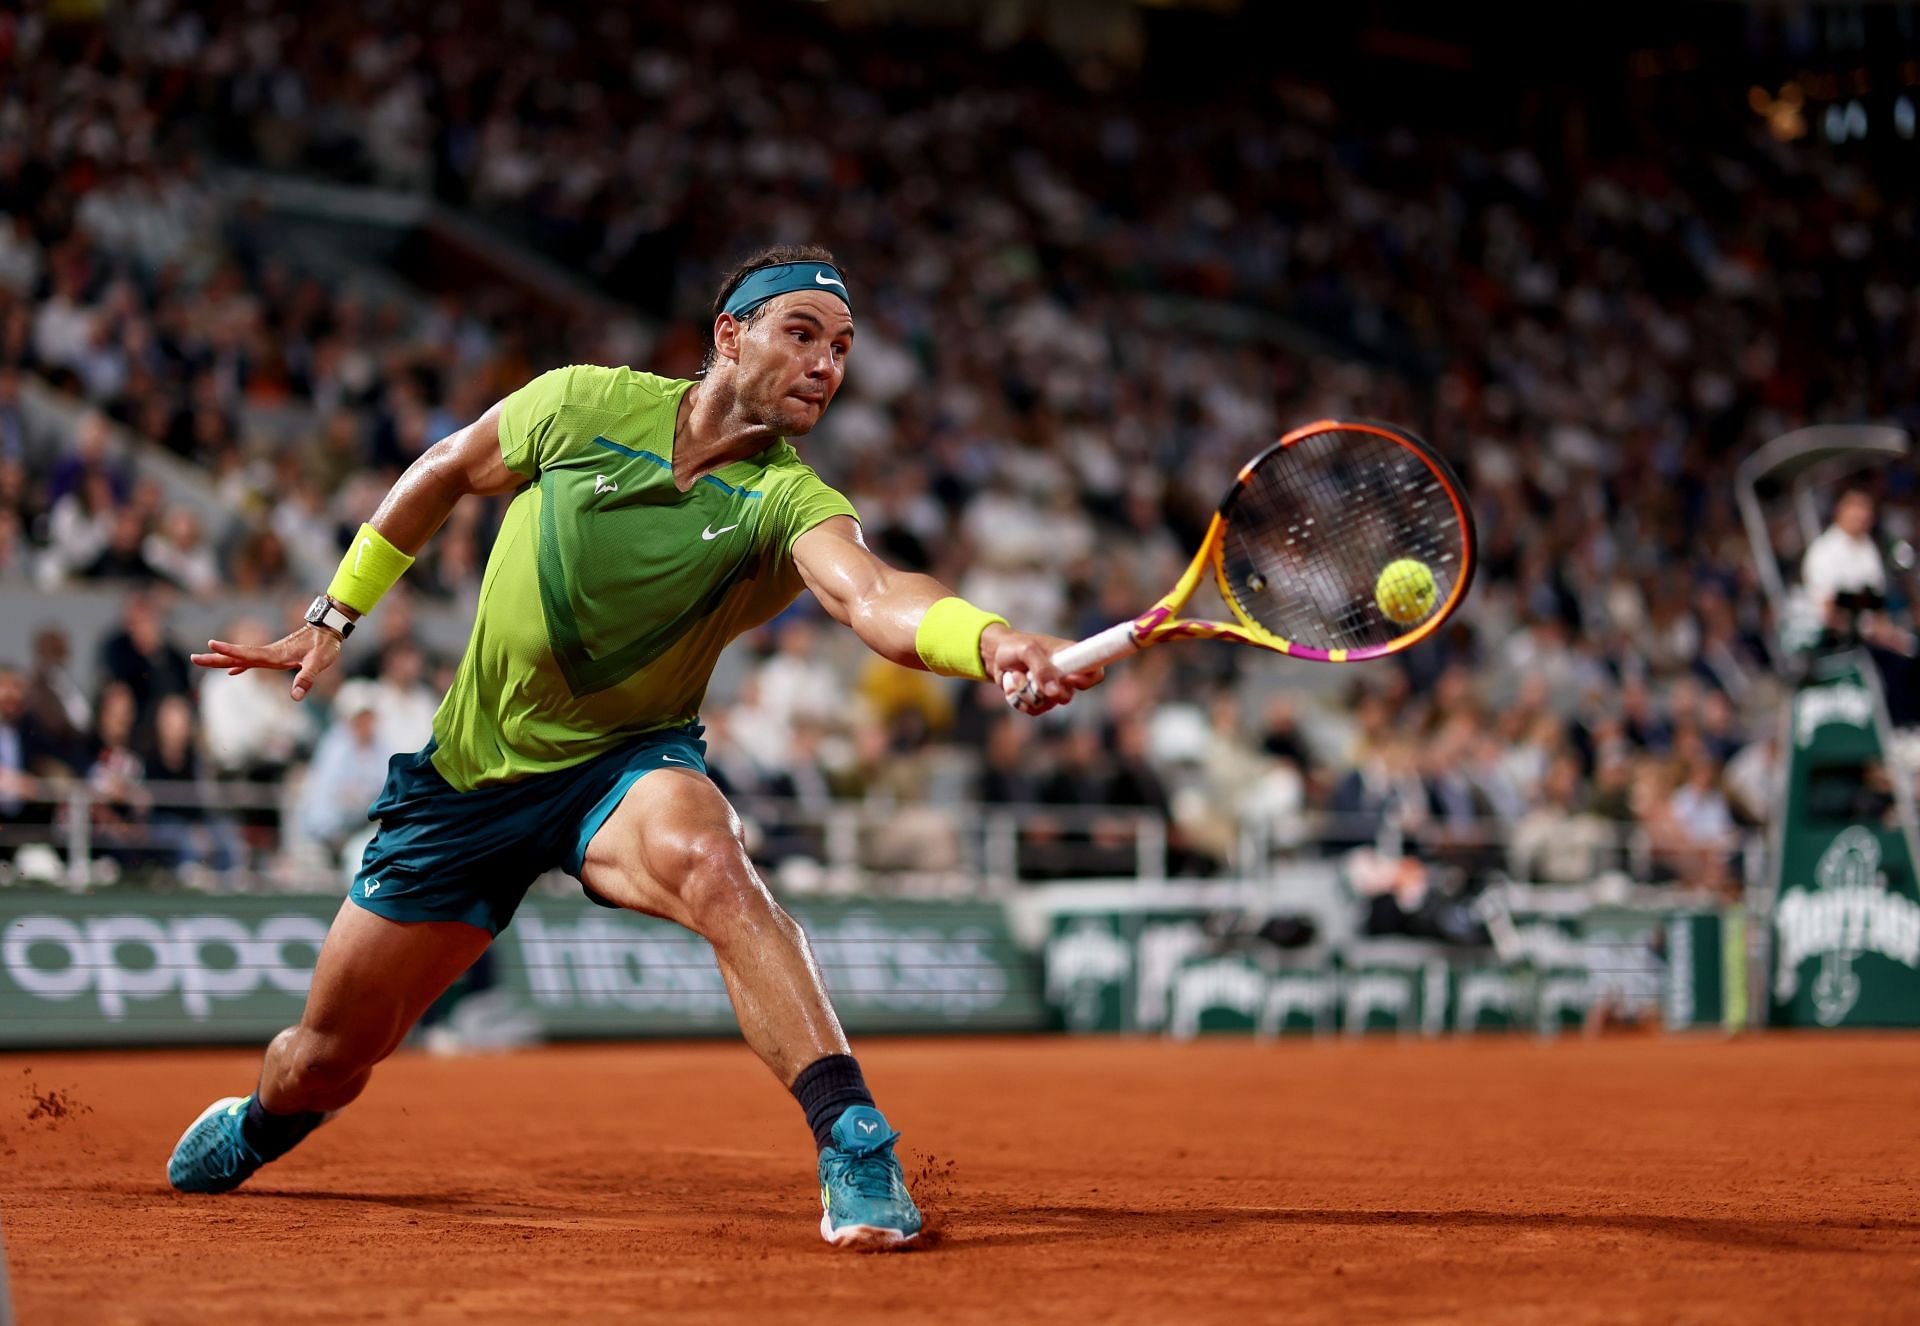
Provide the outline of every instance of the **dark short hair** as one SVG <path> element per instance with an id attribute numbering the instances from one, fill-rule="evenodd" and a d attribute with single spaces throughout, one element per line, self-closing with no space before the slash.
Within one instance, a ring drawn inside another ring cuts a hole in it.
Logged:
<path id="1" fill-rule="evenodd" d="M 796 262 L 811 262 L 834 266 L 845 274 L 846 268 L 836 260 L 829 249 L 821 245 L 806 244 L 802 245 L 779 245 L 762 248 L 745 258 L 727 273 L 711 305 L 706 328 L 707 352 L 702 371 L 709 369 L 713 363 L 716 349 L 713 339 L 713 326 L 731 296 L 745 278 L 763 267 Z M 757 311 L 737 318 L 742 323 L 751 322 Z"/>

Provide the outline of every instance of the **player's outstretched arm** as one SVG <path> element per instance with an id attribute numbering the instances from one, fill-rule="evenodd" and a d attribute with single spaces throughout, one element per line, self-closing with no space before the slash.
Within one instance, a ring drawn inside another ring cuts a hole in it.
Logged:
<path id="1" fill-rule="evenodd" d="M 394 557 L 401 570 L 446 520 L 461 496 L 505 494 L 526 481 L 506 465 L 499 443 L 500 403 L 494 404 L 477 420 L 434 444 L 413 462 L 385 497 L 342 563 L 343 575 L 360 568 L 369 553 Z M 205 668 L 224 668 L 231 676 L 256 668 L 297 671 L 290 693 L 295 701 L 303 700 L 316 679 L 336 662 L 344 637 L 325 626 L 309 624 L 266 646 L 247 646 L 211 639 L 205 652 L 191 654 L 191 662 Z M 357 619 L 363 611 L 330 590 L 335 607 L 349 620 Z"/>
<path id="2" fill-rule="evenodd" d="M 813 527 L 796 540 L 792 555 L 803 580 L 832 617 L 853 629 L 865 644 L 883 657 L 902 665 L 955 675 L 1004 678 L 1010 691 L 1018 691 L 1031 678 L 1043 702 L 1033 713 L 1067 702 L 1075 692 L 1099 684 L 1104 674 L 1102 669 L 1063 675 L 1051 662 L 1052 654 L 1069 643 L 1061 638 L 1017 631 L 995 618 L 979 629 L 970 624 L 982 616 L 933 577 L 891 568 L 865 545 L 858 523 L 839 515 Z M 948 651 L 955 641 L 964 641 L 957 650 Z"/>

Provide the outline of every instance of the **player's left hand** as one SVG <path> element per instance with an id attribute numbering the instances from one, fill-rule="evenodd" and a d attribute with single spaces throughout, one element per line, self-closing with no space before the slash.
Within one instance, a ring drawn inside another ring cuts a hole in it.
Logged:
<path id="1" fill-rule="evenodd" d="M 1104 679 L 1105 667 L 1064 674 L 1051 663 L 1052 655 L 1074 642 L 1059 637 L 1021 632 L 994 623 L 981 634 L 981 655 L 989 675 L 998 678 L 1010 701 L 1032 683 L 1036 699 L 1016 706 L 1026 713 L 1039 714 L 1069 702 L 1074 694 L 1097 685 Z"/>

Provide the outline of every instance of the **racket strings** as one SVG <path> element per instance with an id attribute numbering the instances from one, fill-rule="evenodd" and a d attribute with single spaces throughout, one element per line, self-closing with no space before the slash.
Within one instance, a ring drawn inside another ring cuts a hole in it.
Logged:
<path id="1" fill-rule="evenodd" d="M 1367 431 L 1335 429 L 1307 436 L 1265 458 L 1247 480 L 1231 509 L 1222 549 L 1228 595 L 1234 609 L 1282 639 L 1314 648 L 1352 650 L 1385 645 L 1413 631 L 1448 599 L 1465 567 L 1466 533 L 1440 474 L 1412 447 Z M 1431 602 L 1410 621 L 1394 621 L 1378 602 L 1381 572 L 1400 560 L 1418 561 L 1431 572 L 1435 584 Z"/>

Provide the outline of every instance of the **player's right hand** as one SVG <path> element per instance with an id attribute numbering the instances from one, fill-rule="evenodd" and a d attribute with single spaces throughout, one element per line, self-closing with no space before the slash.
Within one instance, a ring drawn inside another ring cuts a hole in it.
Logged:
<path id="1" fill-rule="evenodd" d="M 1053 654 L 1073 643 L 1062 638 L 1014 631 L 996 624 L 988 627 L 981 637 L 982 658 L 991 676 L 998 677 L 1011 705 L 1033 716 L 1069 702 L 1075 693 L 1098 685 L 1104 678 L 1104 667 L 1076 673 L 1063 673 L 1051 663 Z"/>
<path id="2" fill-rule="evenodd" d="M 250 646 L 214 640 L 209 640 L 207 652 L 191 654 L 191 662 L 203 668 L 226 668 L 228 675 L 238 675 L 252 669 L 298 670 L 290 692 L 295 701 L 303 700 L 318 676 L 332 666 L 338 658 L 343 641 L 332 632 L 307 623 L 279 640 L 266 645 Z"/>

